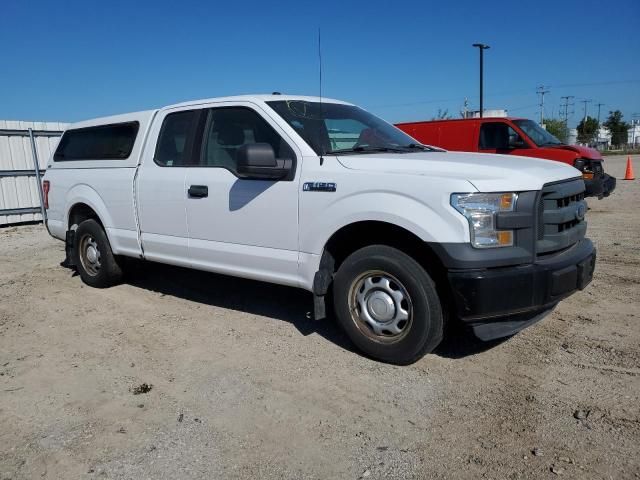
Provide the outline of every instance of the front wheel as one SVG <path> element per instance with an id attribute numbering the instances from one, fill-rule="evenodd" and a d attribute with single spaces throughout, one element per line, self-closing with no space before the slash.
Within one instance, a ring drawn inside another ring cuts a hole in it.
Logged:
<path id="1" fill-rule="evenodd" d="M 443 338 L 443 315 L 435 284 L 422 266 L 409 256 L 397 249 L 382 245 L 373 245 L 358 250 L 346 258 L 339 268 L 333 283 L 334 305 L 339 323 L 356 346 L 371 357 L 394 364 L 410 364 L 434 349 Z"/>
<path id="2" fill-rule="evenodd" d="M 78 272 L 85 284 L 98 288 L 105 288 L 119 283 L 122 278 L 123 272 L 114 255 L 105 232 L 99 223 L 91 218 L 80 223 L 75 232 L 74 261 Z"/>

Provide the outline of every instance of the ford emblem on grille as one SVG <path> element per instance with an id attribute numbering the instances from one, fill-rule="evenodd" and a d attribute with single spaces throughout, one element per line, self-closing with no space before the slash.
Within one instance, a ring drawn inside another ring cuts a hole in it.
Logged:
<path id="1" fill-rule="evenodd" d="M 583 220 L 586 212 L 586 208 L 584 204 L 585 203 L 581 203 L 577 206 L 575 214 L 576 219 L 580 221 Z"/>

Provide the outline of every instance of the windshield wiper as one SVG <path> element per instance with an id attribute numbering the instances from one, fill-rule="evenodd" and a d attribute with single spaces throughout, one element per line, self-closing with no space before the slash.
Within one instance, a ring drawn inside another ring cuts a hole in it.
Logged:
<path id="1" fill-rule="evenodd" d="M 412 143 L 405 146 L 403 147 L 410 149 L 418 149 L 423 151 L 425 150 L 429 150 L 427 149 L 429 148 L 424 145 L 416 143 Z"/>
<path id="2" fill-rule="evenodd" d="M 423 144 L 417 143 L 411 143 L 411 144 L 404 146 L 404 148 L 411 149 L 418 149 L 424 151 L 434 151 L 432 152 L 438 151 L 437 149 Z"/>
<path id="3" fill-rule="evenodd" d="M 411 143 L 411 144 L 404 146 L 404 148 L 409 149 L 414 149 L 429 152 L 446 152 L 446 150 L 441 148 L 432 146 L 430 145 L 426 145 L 418 143 Z"/>
<path id="4" fill-rule="evenodd" d="M 327 151 L 325 154 L 333 154 L 356 153 L 384 152 L 397 152 L 402 153 L 407 151 L 403 148 L 387 147 L 359 146 L 351 148 L 341 149 Z"/>

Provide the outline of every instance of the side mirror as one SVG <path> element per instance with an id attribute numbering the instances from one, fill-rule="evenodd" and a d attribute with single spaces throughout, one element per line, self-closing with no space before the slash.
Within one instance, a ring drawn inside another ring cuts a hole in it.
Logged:
<path id="1" fill-rule="evenodd" d="M 245 144 L 237 150 L 237 173 L 241 178 L 252 179 L 268 179 L 275 180 L 284 178 L 290 173 L 292 166 L 292 159 L 276 159 L 272 146 L 267 143 L 255 143 L 253 144 Z"/>

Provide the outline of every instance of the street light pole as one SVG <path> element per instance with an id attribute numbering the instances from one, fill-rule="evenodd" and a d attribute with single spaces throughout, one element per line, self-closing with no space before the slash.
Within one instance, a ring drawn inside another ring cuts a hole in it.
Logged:
<path id="1" fill-rule="evenodd" d="M 477 43 L 471 46 L 475 47 L 479 49 L 480 59 L 480 75 L 479 82 L 480 104 L 480 116 L 482 119 L 483 115 L 484 106 L 483 99 L 483 51 L 491 47 L 485 44 Z"/>

